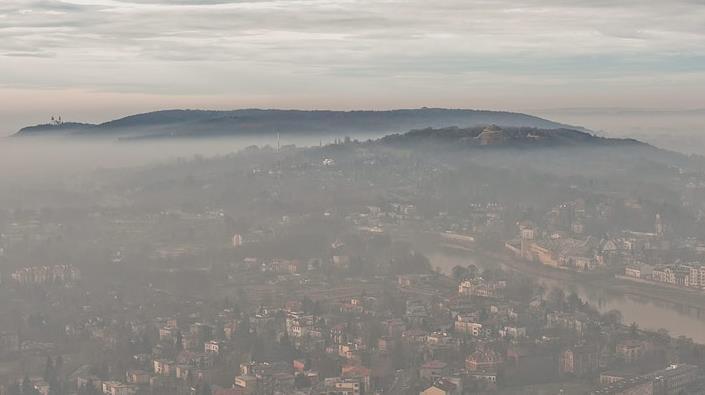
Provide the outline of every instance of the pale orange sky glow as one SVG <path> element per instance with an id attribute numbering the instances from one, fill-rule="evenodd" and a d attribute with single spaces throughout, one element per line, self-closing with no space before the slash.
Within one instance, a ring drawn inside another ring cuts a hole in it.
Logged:
<path id="1" fill-rule="evenodd" d="M 525 111 L 571 107 L 684 109 L 701 108 L 705 100 L 705 8 L 699 1 L 598 1 L 580 0 L 466 1 L 274 0 L 8 0 L 0 2 L 0 133 L 7 135 L 23 126 L 45 122 L 54 114 L 68 121 L 99 122 L 134 113 L 173 108 L 232 109 L 247 107 L 319 109 L 383 109 L 427 106 Z"/>

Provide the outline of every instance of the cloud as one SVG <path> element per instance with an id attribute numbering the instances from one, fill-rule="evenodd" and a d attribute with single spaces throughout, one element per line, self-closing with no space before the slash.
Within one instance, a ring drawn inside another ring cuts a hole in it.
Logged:
<path id="1" fill-rule="evenodd" d="M 381 82 L 415 95 L 444 86 L 453 89 L 476 86 L 509 90 L 508 81 L 525 86 L 560 85 L 577 90 L 595 81 L 614 84 L 622 79 L 647 85 L 655 80 L 705 74 L 705 8 L 700 1 L 600 0 L 302 0 L 2 0 L 0 8 L 0 86 L 26 88 L 76 88 L 109 91 L 176 94 L 293 94 L 305 90 L 335 96 L 350 91 L 376 91 Z"/>

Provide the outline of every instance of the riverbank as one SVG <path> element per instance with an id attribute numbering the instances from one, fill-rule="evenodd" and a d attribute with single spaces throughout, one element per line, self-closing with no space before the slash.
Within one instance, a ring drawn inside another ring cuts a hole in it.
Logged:
<path id="1" fill-rule="evenodd" d="M 610 292 L 654 299 L 669 303 L 700 309 L 705 308 L 705 293 L 699 291 L 674 287 L 667 287 L 656 283 L 636 282 L 616 277 L 613 273 L 588 273 L 558 269 L 546 266 L 523 261 L 504 254 L 488 254 L 476 251 L 476 255 L 484 255 L 488 259 L 494 259 L 500 261 L 503 266 L 528 275 L 562 281 L 578 282 L 584 285 L 589 285 L 601 288 Z"/>
<path id="2" fill-rule="evenodd" d="M 603 313 L 612 310 L 621 311 L 625 323 L 629 324 L 635 322 L 645 330 L 656 331 L 663 328 L 675 336 L 683 335 L 691 338 L 698 343 L 705 344 L 705 295 L 695 294 L 679 289 L 666 289 L 648 284 L 638 284 L 614 278 L 615 272 L 587 273 L 556 269 L 523 261 L 501 251 L 491 251 L 482 248 L 476 243 L 452 243 L 432 232 L 414 232 L 407 229 L 403 232 L 404 240 L 412 243 L 418 251 L 429 257 L 434 268 L 450 276 L 455 265 L 466 266 L 473 264 L 482 269 L 500 268 L 513 271 L 534 279 L 545 288 L 561 288 L 567 293 L 575 293 Z"/>

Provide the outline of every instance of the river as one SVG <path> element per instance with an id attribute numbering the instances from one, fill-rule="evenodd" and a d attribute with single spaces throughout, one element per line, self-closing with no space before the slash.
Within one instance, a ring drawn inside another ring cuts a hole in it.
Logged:
<path id="1" fill-rule="evenodd" d="M 602 287 L 594 283 L 587 285 L 580 284 L 575 281 L 565 281 L 544 277 L 540 277 L 536 279 L 547 288 L 559 287 L 567 293 L 574 292 L 601 312 L 612 310 L 617 310 L 621 312 L 624 324 L 637 323 L 641 329 L 654 330 L 665 329 L 673 336 L 686 336 L 692 338 L 695 342 L 705 344 L 705 305 L 701 308 L 668 302 L 652 297 L 634 295 L 621 293 L 607 287 Z M 454 266 L 475 264 L 479 267 L 487 267 L 490 263 L 477 261 L 469 254 L 455 254 L 436 250 L 425 252 L 434 268 L 438 268 L 448 274 Z"/>

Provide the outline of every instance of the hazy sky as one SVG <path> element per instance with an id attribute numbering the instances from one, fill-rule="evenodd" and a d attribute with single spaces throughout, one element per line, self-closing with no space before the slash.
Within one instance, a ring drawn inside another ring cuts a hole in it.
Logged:
<path id="1" fill-rule="evenodd" d="M 697 108 L 705 104 L 705 0 L 410 0 L 271 1 L 245 0 L 0 0 L 0 133 L 12 131 L 21 125 L 46 121 L 53 114 L 62 114 L 64 119 L 98 121 L 129 113 L 165 108 L 219 108 L 260 107 L 319 108 L 378 108 L 434 106 L 522 110 L 565 107 L 638 107 Z"/>

